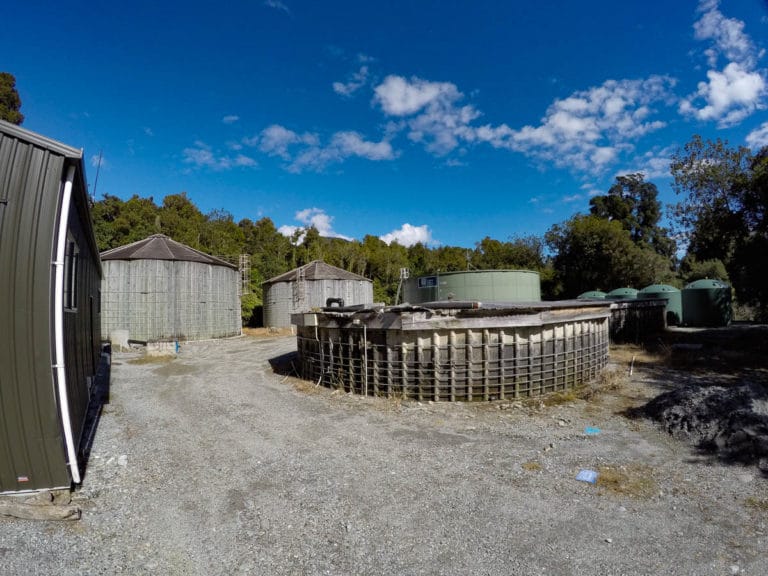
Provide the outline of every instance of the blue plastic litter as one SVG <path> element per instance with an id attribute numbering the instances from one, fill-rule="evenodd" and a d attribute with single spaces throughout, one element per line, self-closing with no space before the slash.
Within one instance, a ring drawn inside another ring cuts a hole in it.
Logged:
<path id="1" fill-rule="evenodd" d="M 593 484 L 597 482 L 598 472 L 591 470 L 584 469 L 579 472 L 576 477 L 577 480 Z"/>
<path id="2" fill-rule="evenodd" d="M 586 427 L 584 431 L 586 435 L 597 435 L 601 432 L 600 428 L 594 427 Z"/>

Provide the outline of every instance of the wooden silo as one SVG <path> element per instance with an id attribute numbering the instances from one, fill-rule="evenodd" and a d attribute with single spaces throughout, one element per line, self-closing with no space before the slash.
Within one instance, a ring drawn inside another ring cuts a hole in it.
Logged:
<path id="1" fill-rule="evenodd" d="M 197 340 L 232 336 L 241 334 L 240 277 L 237 266 L 175 241 L 163 234 L 155 234 L 143 240 L 102 253 L 104 276 L 102 287 L 103 306 L 102 331 L 105 337 L 115 339 L 117 330 L 128 340 L 147 342 L 167 340 Z"/>
<path id="2" fill-rule="evenodd" d="M 327 264 L 320 260 L 316 260 L 273 278 L 263 283 L 264 324 L 268 327 L 289 327 L 291 323 L 291 314 L 326 306 L 329 299 L 337 299 L 348 305 L 369 304 L 373 302 L 373 282 L 367 278 Z"/>

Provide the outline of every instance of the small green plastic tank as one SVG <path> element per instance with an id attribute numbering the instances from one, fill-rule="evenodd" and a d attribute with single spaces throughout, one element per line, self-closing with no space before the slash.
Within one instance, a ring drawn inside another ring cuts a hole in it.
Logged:
<path id="1" fill-rule="evenodd" d="M 729 325 L 732 319 L 731 302 L 731 287 L 723 281 L 712 279 L 701 279 L 687 285 L 682 291 L 683 325 L 698 327 L 719 327 Z"/>
<path id="2" fill-rule="evenodd" d="M 673 286 L 661 284 L 655 284 L 646 287 L 639 291 L 637 297 L 639 299 L 662 299 L 666 300 L 666 324 L 676 326 L 682 324 L 683 311 L 681 291 Z"/>
<path id="3" fill-rule="evenodd" d="M 588 291 L 581 294 L 576 299 L 583 300 L 602 300 L 606 299 L 606 293 L 602 291 L 598 290 L 594 290 L 592 291 Z"/>
<path id="4" fill-rule="evenodd" d="M 622 287 L 611 291 L 606 295 L 606 299 L 613 300 L 620 300 L 633 299 L 637 298 L 638 290 L 630 287 Z"/>

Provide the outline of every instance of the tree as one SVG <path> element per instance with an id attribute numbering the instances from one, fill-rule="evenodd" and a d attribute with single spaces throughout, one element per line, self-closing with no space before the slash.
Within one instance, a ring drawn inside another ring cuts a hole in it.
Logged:
<path id="1" fill-rule="evenodd" d="M 205 229 L 206 218 L 184 191 L 179 194 L 168 195 L 164 198 L 162 206 L 159 210 L 160 223 L 162 232 L 174 240 L 197 249 L 202 249 Z"/>
<path id="2" fill-rule="evenodd" d="M 132 196 L 128 201 L 123 201 L 117 197 L 105 194 L 102 200 L 95 202 L 92 207 L 92 216 L 94 223 L 94 230 L 99 250 L 106 250 L 141 240 L 152 234 L 159 232 L 158 209 L 152 198 L 142 198 L 137 195 Z"/>
<path id="3" fill-rule="evenodd" d="M 644 286 L 657 282 L 668 281 L 672 275 L 668 260 L 650 248 L 636 245 L 628 232 L 618 220 L 609 220 L 592 215 L 577 215 L 564 223 L 553 226 L 545 235 L 546 243 L 555 254 L 553 263 L 563 294 L 567 297 L 574 297 L 585 291 L 599 289 L 607 290 L 625 286 Z"/>
<path id="4" fill-rule="evenodd" d="M 667 230 L 658 226 L 662 215 L 661 204 L 658 199 L 658 190 L 654 183 L 645 182 L 643 174 L 636 173 L 616 177 L 616 182 L 609 190 L 607 195 L 593 197 L 590 201 L 590 213 L 598 217 L 620 222 L 623 228 L 630 233 L 630 237 L 635 244 L 651 248 L 658 253 L 671 259 L 675 255 L 676 247 Z"/>
<path id="5" fill-rule="evenodd" d="M 252 280 L 252 288 L 261 296 L 261 283 L 291 269 L 292 246 L 289 238 L 279 232 L 270 218 L 265 217 L 254 223 L 248 219 L 241 220 L 238 225 L 243 232 L 244 240 L 244 251 L 251 255 L 251 264 L 252 272 L 255 276 Z"/>
<path id="6" fill-rule="evenodd" d="M 0 119 L 4 120 L 17 125 L 21 125 L 24 120 L 24 115 L 20 112 L 21 100 L 16 89 L 16 80 L 14 76 L 7 72 L 0 72 Z"/>
<path id="7" fill-rule="evenodd" d="M 756 306 L 759 318 L 768 318 L 768 274 L 762 262 L 768 249 L 768 150 L 768 146 L 754 154 L 746 147 L 731 148 L 725 140 L 705 141 L 695 135 L 692 140 L 672 158 L 671 171 L 674 179 L 673 188 L 682 198 L 675 208 L 675 217 L 688 242 L 688 255 L 698 261 L 721 260 L 732 280 L 739 303 Z"/>
<path id="8" fill-rule="evenodd" d="M 214 210 L 205 216 L 205 223 L 203 227 L 202 240 L 202 244 L 205 251 L 214 255 L 235 258 L 239 257 L 243 250 L 245 238 L 243 232 L 235 222 L 232 215 L 228 212 L 224 210 Z"/>
<path id="9" fill-rule="evenodd" d="M 471 260 L 472 265 L 478 269 L 514 269 L 539 270 L 544 267 L 543 244 L 541 239 L 534 236 L 515 238 L 505 242 L 486 237 L 477 244 Z"/>

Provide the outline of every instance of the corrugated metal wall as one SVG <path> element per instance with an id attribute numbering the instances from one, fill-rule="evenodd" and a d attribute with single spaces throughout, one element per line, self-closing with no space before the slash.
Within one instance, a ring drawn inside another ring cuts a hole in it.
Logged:
<path id="1" fill-rule="evenodd" d="M 53 373 L 53 255 L 62 184 L 68 163 L 75 162 L 78 169 L 70 214 L 70 232 L 82 242 L 78 281 L 79 307 L 65 316 L 66 349 L 65 360 L 72 428 L 78 441 L 88 404 L 88 376 L 95 374 L 94 349 L 99 343 L 98 318 L 92 318 L 85 303 L 98 296 L 99 265 L 90 230 L 79 151 L 61 152 L 63 145 L 54 145 L 55 152 L 46 148 L 46 139 L 4 124 L 0 132 L 0 331 L 0 492 L 68 487 L 71 483 L 62 433 L 62 427 Z"/>
<path id="2" fill-rule="evenodd" d="M 327 298 L 343 298 L 345 305 L 368 304 L 373 303 L 373 282 L 362 280 L 346 280 L 324 279 L 322 280 L 305 280 L 303 284 L 295 282 L 278 282 L 274 284 L 264 286 L 264 324 L 268 327 L 289 327 L 291 323 L 291 314 L 308 311 L 314 308 L 325 307 Z"/>
<path id="3" fill-rule="evenodd" d="M 128 330 L 128 337 L 133 340 L 148 341 L 169 339 L 194 340 L 232 336 L 241 334 L 241 311 L 238 290 L 240 278 L 236 269 L 194 262 L 158 260 L 107 260 L 103 262 L 104 276 L 102 287 L 102 333 L 108 337 L 116 330 Z"/>

